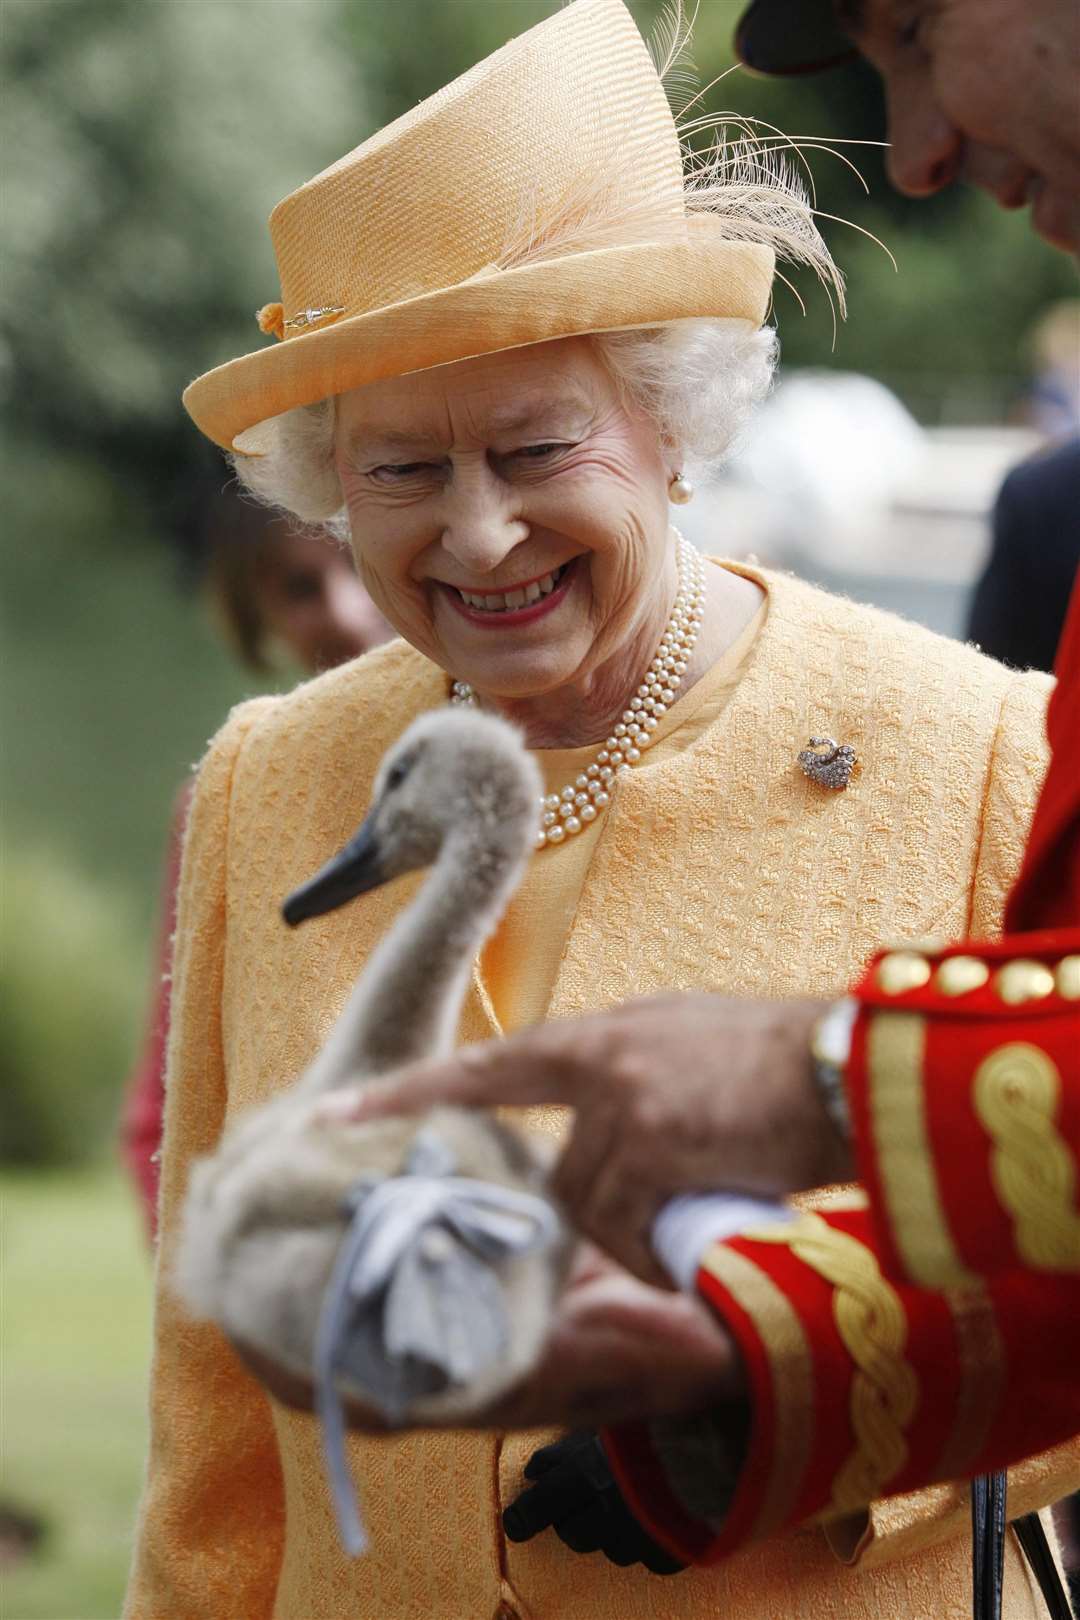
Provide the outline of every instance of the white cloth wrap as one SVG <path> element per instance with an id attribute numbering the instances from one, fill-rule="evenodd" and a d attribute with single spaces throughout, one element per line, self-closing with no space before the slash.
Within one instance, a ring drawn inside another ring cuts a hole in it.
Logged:
<path id="1" fill-rule="evenodd" d="M 326 1291 L 315 1344 L 316 1409 L 322 1421 L 324 1457 L 344 1547 L 354 1557 L 367 1546 L 345 1462 L 343 1409 L 336 1381 L 344 1379 L 392 1424 L 403 1421 L 413 1399 L 467 1385 L 500 1360 L 508 1343 L 508 1323 L 496 1265 L 509 1257 L 522 1257 L 551 1246 L 560 1236 L 560 1222 L 552 1206 L 537 1195 L 454 1175 L 454 1158 L 432 1131 L 419 1132 L 402 1175 L 359 1181 L 346 1202 L 352 1213 Z"/>

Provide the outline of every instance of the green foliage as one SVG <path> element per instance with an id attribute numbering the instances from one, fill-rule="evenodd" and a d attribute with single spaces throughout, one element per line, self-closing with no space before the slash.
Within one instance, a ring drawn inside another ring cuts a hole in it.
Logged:
<path id="1" fill-rule="evenodd" d="M 30 1176 L 8 1173 L 0 1177 L 5 1304 L 0 1323 L 3 1375 L 3 1495 L 46 1521 L 43 1543 L 24 1561 L 3 1569 L 0 1609 L 6 1620 L 115 1620 L 121 1611 L 146 1447 L 146 1388 L 150 1341 L 150 1267 L 132 1194 L 116 1172 L 68 1173 Z"/>
<path id="2" fill-rule="evenodd" d="M 260 685 L 236 669 L 200 612 L 177 590 L 177 571 L 164 546 L 155 544 L 140 504 L 98 464 L 86 458 L 56 458 L 32 443 L 19 442 L 6 460 L 6 543 L 0 550 L 0 592 L 6 667 L 0 687 L 0 721 L 10 754 L 20 765 L 5 780 L 4 821 L 12 846 L 47 842 L 64 864 L 116 885 L 144 930 L 150 923 L 170 808 L 178 787 L 233 703 Z"/>
<path id="3" fill-rule="evenodd" d="M 55 447 L 91 452 L 151 504 L 182 498 L 184 480 L 215 465 L 178 407 L 178 395 L 193 374 L 260 342 L 252 311 L 276 294 L 277 279 L 264 222 L 275 201 L 357 140 L 355 61 L 337 47 L 337 0 L 213 0 L 212 4 L 134 0 L 3 0 L 5 274 L 0 282 L 0 311 L 8 347 L 9 381 L 23 426 Z"/>
<path id="4" fill-rule="evenodd" d="M 0 1029 L 0 1161 L 84 1159 L 107 1143 L 141 1027 L 152 969 L 150 947 L 170 808 L 178 787 L 228 709 L 249 688 L 191 603 L 180 597 L 167 553 L 146 540 L 139 505 L 93 461 L 51 457 L 33 444 L 19 444 L 6 462 L 6 545 L 0 549 L 0 602 L 3 606 L 4 681 L 0 683 L 0 718 L 9 760 L 4 786 L 4 964 Z"/>
<path id="5" fill-rule="evenodd" d="M 49 1163 L 82 1161 L 100 1151 L 113 1126 L 121 1081 L 131 1058 L 131 1038 L 149 974 L 130 918 L 121 908 L 116 891 L 63 863 L 54 851 L 39 845 L 12 850 L 6 883 L 5 922 L 8 944 L 6 969 L 0 988 L 0 1088 L 5 1098 L 0 1120 L 0 1163 Z"/>

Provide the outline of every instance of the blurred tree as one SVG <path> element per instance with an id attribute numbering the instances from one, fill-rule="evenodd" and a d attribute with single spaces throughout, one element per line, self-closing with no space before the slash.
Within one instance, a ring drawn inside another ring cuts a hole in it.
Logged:
<path id="1" fill-rule="evenodd" d="M 276 294 L 277 282 L 264 219 L 280 196 L 352 145 L 369 126 L 353 52 L 340 49 L 338 0 L 223 0 L 145 4 L 145 0 L 4 0 L 0 66 L 5 80 L 3 170 L 6 248 L 1 297 L 4 384 L 21 433 L 46 442 L 57 452 L 90 452 L 154 503 L 180 504 L 192 478 L 221 465 L 186 423 L 177 396 L 192 375 L 263 340 L 252 319 L 254 309 Z"/>
<path id="2" fill-rule="evenodd" d="M 499 46 L 552 14 L 557 7 L 552 0 L 433 0 L 403 0 L 397 4 L 344 0 L 344 31 L 351 44 L 363 74 L 374 130 L 454 79 Z"/>
<path id="3" fill-rule="evenodd" d="M 0 1164 L 74 1162 L 94 1157 L 108 1138 L 115 1115 L 118 1086 L 128 1063 L 129 1029 L 144 996 L 147 971 L 133 946 L 130 920 L 108 887 L 65 864 L 54 849 L 22 845 L 5 881 L 5 922 L 19 948 L 10 950 L 0 988 L 0 1085 L 6 1102 L 0 1120 Z"/>

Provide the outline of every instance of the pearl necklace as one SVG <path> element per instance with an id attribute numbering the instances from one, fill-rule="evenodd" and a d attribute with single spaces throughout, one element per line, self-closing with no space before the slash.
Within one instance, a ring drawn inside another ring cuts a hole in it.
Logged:
<path id="1" fill-rule="evenodd" d="M 628 773 L 651 743 L 662 716 L 675 701 L 701 628 L 705 597 L 705 567 L 699 554 L 677 533 L 678 590 L 671 615 L 656 654 L 634 696 L 587 768 L 570 784 L 539 799 L 540 822 L 535 841 L 536 850 L 561 843 L 583 831 L 608 806 L 615 778 Z M 452 705 L 476 707 L 476 696 L 469 682 L 453 681 L 450 700 Z"/>

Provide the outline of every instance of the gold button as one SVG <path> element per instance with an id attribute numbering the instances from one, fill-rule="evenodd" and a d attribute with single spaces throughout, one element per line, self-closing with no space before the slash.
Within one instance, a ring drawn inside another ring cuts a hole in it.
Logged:
<path id="1" fill-rule="evenodd" d="M 1064 958 L 1058 963 L 1055 976 L 1057 990 L 1062 997 L 1069 1000 L 1080 1000 L 1080 955 L 1071 955 Z"/>
<path id="2" fill-rule="evenodd" d="M 971 956 L 959 955 L 945 960 L 939 965 L 935 978 L 935 986 L 943 995 L 951 997 L 963 995 L 980 988 L 986 984 L 991 973 L 985 962 Z"/>
<path id="3" fill-rule="evenodd" d="M 911 952 L 902 951 L 889 954 L 879 962 L 876 972 L 877 984 L 888 995 L 898 995 L 910 990 L 926 985 L 931 975 L 930 965 L 924 957 Z"/>
<path id="4" fill-rule="evenodd" d="M 1054 976 L 1042 963 L 1026 959 L 1018 959 L 1007 963 L 995 976 L 995 988 L 1002 1001 L 1010 1005 L 1018 1005 L 1031 1001 L 1043 999 L 1052 994 L 1055 988 Z"/>

